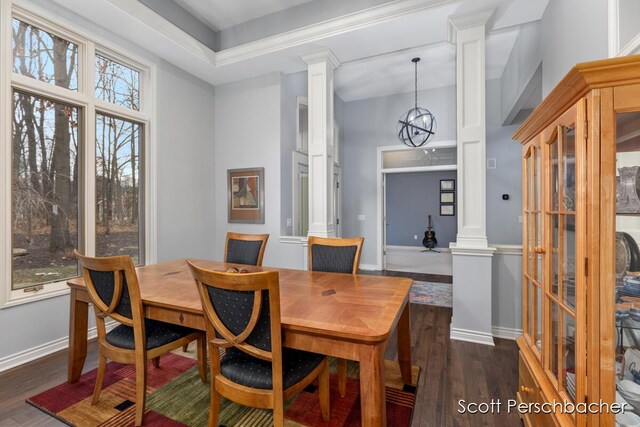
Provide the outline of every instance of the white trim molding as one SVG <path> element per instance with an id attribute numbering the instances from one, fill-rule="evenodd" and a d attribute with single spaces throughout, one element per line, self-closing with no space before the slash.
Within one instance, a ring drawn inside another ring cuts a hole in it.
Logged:
<path id="1" fill-rule="evenodd" d="M 508 328 L 496 326 L 492 327 L 493 337 L 498 338 L 511 340 L 515 340 L 523 334 L 522 329 Z"/>
<path id="2" fill-rule="evenodd" d="M 359 268 L 360 270 L 371 271 L 376 271 L 381 270 L 374 264 L 360 264 Z"/>
<path id="3" fill-rule="evenodd" d="M 513 255 L 522 256 L 523 249 L 522 245 L 502 244 L 493 244 L 489 247 L 495 248 L 495 255 Z"/>
<path id="4" fill-rule="evenodd" d="M 486 333 L 478 331 L 456 328 L 452 327 L 450 334 L 450 339 L 481 344 L 485 345 L 494 346 L 495 344 L 493 339 L 494 337 L 493 333 Z"/>
<path id="5" fill-rule="evenodd" d="M 406 246 L 390 245 L 386 245 L 385 248 L 387 250 L 407 251 L 416 252 L 421 252 L 425 251 L 425 250 L 424 246 Z M 437 251 L 440 252 L 444 253 L 451 252 L 451 248 L 437 248 Z"/>
<path id="6" fill-rule="evenodd" d="M 221 51 L 216 54 L 216 64 L 219 66 L 232 64 L 267 54 L 306 44 L 311 44 L 326 38 L 346 33 L 358 29 L 367 28 L 408 14 L 450 3 L 455 0 L 397 0 L 391 2 L 311 25 Z"/>
<path id="7" fill-rule="evenodd" d="M 640 31 L 629 41 L 623 46 L 621 46 L 620 37 L 620 16 L 624 15 L 626 11 L 620 9 L 620 0 L 608 0 L 608 53 L 610 58 L 626 56 L 640 53 Z"/>
<path id="8" fill-rule="evenodd" d="M 457 43 L 458 32 L 462 30 L 478 26 L 489 27 L 497 9 L 497 4 L 493 3 L 486 6 L 478 10 L 467 12 L 458 13 L 449 17 L 448 24 L 448 41 L 451 43 Z"/>
<path id="9" fill-rule="evenodd" d="M 43 357 L 68 348 L 69 342 L 69 337 L 65 336 L 43 344 L 0 358 L 0 372 L 2 372 L 14 368 Z M 88 329 L 87 339 L 89 340 L 97 337 L 97 329 L 95 326 Z M 115 321 L 105 323 L 106 331 L 108 332 L 115 328 L 119 323 Z"/>

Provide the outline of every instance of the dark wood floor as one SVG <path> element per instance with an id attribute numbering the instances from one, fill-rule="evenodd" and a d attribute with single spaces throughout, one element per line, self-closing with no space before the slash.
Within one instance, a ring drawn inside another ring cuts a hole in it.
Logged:
<path id="1" fill-rule="evenodd" d="M 520 426 L 521 422 L 516 414 L 508 414 L 504 411 L 498 414 L 480 415 L 458 414 L 458 402 L 461 398 L 469 402 L 489 402 L 493 399 L 502 401 L 504 408 L 508 399 L 514 399 L 518 379 L 517 364 L 517 347 L 514 341 L 495 339 L 496 347 L 449 340 L 449 330 L 452 312 L 450 308 L 411 304 L 413 363 L 421 367 L 422 371 L 418 386 L 418 391 L 412 427 L 431 426 Z M 66 380 L 67 352 L 62 351 L 0 374 L 0 427 L 11 426 L 60 426 L 64 424 L 25 403 L 26 398 L 52 387 Z M 96 342 L 90 342 L 85 371 L 96 368 Z M 394 359 L 396 355 L 396 336 L 391 339 L 386 354 L 386 359 Z"/>

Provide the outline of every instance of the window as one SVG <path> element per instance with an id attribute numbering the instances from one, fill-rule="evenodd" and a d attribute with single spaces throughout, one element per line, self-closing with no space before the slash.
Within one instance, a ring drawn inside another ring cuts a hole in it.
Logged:
<path id="1" fill-rule="evenodd" d="M 2 3 L 0 11 L 0 40 L 11 40 L 11 52 L 1 51 L 1 63 L 10 65 L 0 70 L 1 95 L 0 140 L 0 191 L 11 196 L 0 200 L 0 220 L 6 233 L 0 232 L 0 304 L 10 305 L 67 292 L 66 279 L 78 276 L 78 265 L 72 254 L 75 248 L 89 255 L 105 256 L 128 254 L 137 265 L 153 261 L 147 204 L 153 203 L 147 185 L 149 175 L 147 158 L 151 116 L 145 109 L 149 102 L 153 66 L 105 43 L 98 43 L 90 36 L 68 31 L 69 26 L 60 22 L 51 23 L 20 7 Z"/>
<path id="2" fill-rule="evenodd" d="M 13 265 L 12 289 L 22 289 L 48 281 L 62 280 L 77 276 L 77 267 L 71 256 L 71 251 L 78 246 L 78 202 L 79 188 L 78 165 L 78 108 L 45 98 L 15 91 L 13 98 L 12 197 L 12 257 Z"/>
<path id="3" fill-rule="evenodd" d="M 78 51 L 78 45 L 65 39 L 42 30 L 35 26 L 14 18 L 12 43 L 13 49 L 13 71 L 18 74 L 68 89 L 77 91 L 78 73 L 77 61 Z"/>

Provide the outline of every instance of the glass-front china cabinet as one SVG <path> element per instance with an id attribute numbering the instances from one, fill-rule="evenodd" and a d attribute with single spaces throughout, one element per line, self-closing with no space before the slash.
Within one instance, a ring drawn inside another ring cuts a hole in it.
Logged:
<path id="1" fill-rule="evenodd" d="M 520 351 L 518 400 L 527 410 L 520 411 L 527 426 L 593 426 L 640 425 L 640 55 L 576 65 L 521 126 L 513 137 L 522 144 L 523 191 L 523 336 L 518 339 Z"/>

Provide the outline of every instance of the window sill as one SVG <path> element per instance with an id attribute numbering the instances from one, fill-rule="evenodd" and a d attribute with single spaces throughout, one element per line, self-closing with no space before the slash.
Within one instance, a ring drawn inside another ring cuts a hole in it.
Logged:
<path id="1" fill-rule="evenodd" d="M 18 306 L 20 305 L 60 296 L 69 294 L 70 290 L 65 281 L 53 283 L 45 285 L 43 289 L 35 292 L 26 292 L 19 290 L 10 291 L 4 295 L 0 309 Z"/>

